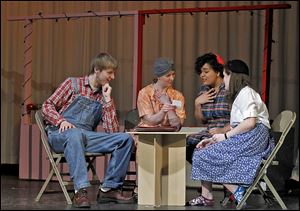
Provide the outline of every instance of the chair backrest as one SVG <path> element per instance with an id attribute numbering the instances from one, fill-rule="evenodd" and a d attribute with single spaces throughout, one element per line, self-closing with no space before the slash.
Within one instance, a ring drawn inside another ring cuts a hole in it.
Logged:
<path id="1" fill-rule="evenodd" d="M 42 115 L 42 111 L 41 110 L 37 110 L 35 114 L 36 123 L 37 123 L 39 129 L 41 134 L 41 138 L 43 145 L 48 157 L 51 157 L 53 152 L 52 151 L 48 142 L 48 137 L 46 133 L 45 128 L 44 120 Z"/>
<path id="2" fill-rule="evenodd" d="M 125 131 L 129 131 L 129 130 L 134 128 L 135 127 L 139 124 L 140 120 L 138 112 L 138 109 L 136 108 L 134 109 L 133 109 L 127 112 L 127 113 L 124 120 L 124 125 Z"/>
<path id="3" fill-rule="evenodd" d="M 268 167 L 275 157 L 277 153 L 281 147 L 284 141 L 286 136 L 293 125 L 296 119 L 296 113 L 288 110 L 284 110 L 286 111 L 283 111 L 279 114 L 277 116 L 274 120 L 271 126 L 272 131 L 276 133 L 281 133 L 277 143 L 276 143 L 275 147 L 270 155 L 264 165 L 266 167 Z"/>

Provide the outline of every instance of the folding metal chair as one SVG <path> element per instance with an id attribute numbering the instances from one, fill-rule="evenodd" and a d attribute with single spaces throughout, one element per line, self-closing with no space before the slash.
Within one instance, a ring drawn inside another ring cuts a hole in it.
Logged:
<path id="1" fill-rule="evenodd" d="M 264 182 L 275 198 L 273 199 L 278 202 L 282 209 L 287 209 L 287 207 L 286 206 L 270 181 L 267 176 L 267 170 L 269 166 L 273 164 L 278 165 L 278 163 L 274 160 L 277 153 L 281 147 L 286 137 L 286 136 L 293 125 L 296 119 L 296 113 L 291 111 L 286 110 L 284 111 L 283 111 L 277 116 L 273 122 L 271 127 L 273 132 L 280 133 L 281 133 L 281 135 L 274 149 L 270 155 L 267 160 L 263 160 L 263 161 L 256 177 L 254 181 L 251 186 L 247 189 L 241 201 L 237 206 L 236 209 L 241 209 L 249 196 L 254 189 L 257 188 L 263 196 L 267 203 L 270 203 L 270 201 L 266 199 L 270 198 L 266 192 L 265 192 L 261 186 L 260 182 Z"/>
<path id="2" fill-rule="evenodd" d="M 132 129 L 138 125 L 140 121 L 139 115 L 138 113 L 138 109 L 136 108 L 134 109 L 133 109 L 127 112 L 125 118 L 124 122 L 125 132 L 130 130 L 131 129 Z"/>
<path id="3" fill-rule="evenodd" d="M 74 184 L 69 180 L 64 180 L 64 176 L 68 175 L 68 173 L 61 172 L 58 167 L 59 164 L 62 163 L 66 162 L 65 158 L 63 153 L 55 153 L 51 148 L 48 142 L 48 138 L 45 129 L 44 121 L 43 119 L 41 110 L 37 110 L 39 111 L 36 111 L 35 116 L 36 122 L 40 130 L 41 134 L 41 139 L 45 150 L 47 155 L 47 160 L 49 158 L 51 171 L 50 171 L 48 176 L 45 181 L 36 198 L 34 200 L 38 202 L 45 191 L 49 183 L 53 177 L 56 177 L 58 181 L 66 199 L 68 204 L 72 204 L 72 202 L 67 190 L 66 186 L 69 185 Z M 100 181 L 96 173 L 96 168 L 95 170 L 94 164 L 96 157 L 100 156 L 104 156 L 104 154 L 100 153 L 85 153 L 85 155 L 87 163 L 87 169 L 92 171 L 93 177 L 93 181 L 95 181 L 100 184 Z"/>

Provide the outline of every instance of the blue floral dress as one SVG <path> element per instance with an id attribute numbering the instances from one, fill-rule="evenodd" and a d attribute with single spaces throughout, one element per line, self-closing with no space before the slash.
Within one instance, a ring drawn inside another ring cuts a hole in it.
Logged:
<path id="1" fill-rule="evenodd" d="M 270 134 L 270 130 L 264 124 L 260 123 L 253 129 L 247 132 L 235 135 L 223 141 L 214 144 L 202 149 L 197 149 L 194 151 L 192 171 L 192 179 L 199 180 L 210 181 L 214 183 L 222 183 L 245 184 L 251 184 L 255 178 L 256 172 L 261 162 L 262 158 L 267 157 L 271 152 L 274 147 L 274 139 Z"/>

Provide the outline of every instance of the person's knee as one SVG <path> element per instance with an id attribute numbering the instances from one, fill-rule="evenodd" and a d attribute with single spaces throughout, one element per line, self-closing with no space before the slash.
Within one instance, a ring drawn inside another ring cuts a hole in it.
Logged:
<path id="1" fill-rule="evenodd" d="M 81 129 L 76 128 L 72 128 L 67 130 L 65 135 L 67 136 L 67 144 L 70 145 L 70 144 L 72 145 L 76 145 L 80 144 L 81 145 L 83 144 L 85 139 L 84 136 L 84 135 Z"/>
<path id="2" fill-rule="evenodd" d="M 117 133 L 113 134 L 116 136 L 114 137 L 118 142 L 118 144 L 124 146 L 133 147 L 134 145 L 134 141 L 131 135 L 130 134 L 119 132 L 121 133 Z"/>
<path id="3" fill-rule="evenodd" d="M 123 138 L 122 138 L 127 146 L 129 146 L 133 151 L 134 148 L 134 144 L 135 146 L 134 141 L 133 137 L 129 134 L 125 133 L 121 134 L 123 135 Z"/>
<path id="4" fill-rule="evenodd" d="M 122 135 L 122 140 L 127 141 L 131 143 L 135 142 L 134 141 L 131 135 L 127 133 L 120 133 L 121 137 Z"/>

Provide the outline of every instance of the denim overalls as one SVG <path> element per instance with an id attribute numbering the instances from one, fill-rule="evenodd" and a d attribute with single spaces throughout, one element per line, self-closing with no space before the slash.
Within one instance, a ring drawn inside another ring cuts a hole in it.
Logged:
<path id="1" fill-rule="evenodd" d="M 53 150 L 57 152 L 64 152 L 69 168 L 70 175 L 74 183 L 75 190 L 77 190 L 90 186 L 87 169 L 86 161 L 84 156 L 84 152 L 104 153 L 111 153 L 111 157 L 106 171 L 102 185 L 102 187 L 115 188 L 121 187 L 127 171 L 133 146 L 133 139 L 129 134 L 123 133 L 114 133 L 94 132 L 94 131 L 101 119 L 102 109 L 101 103 L 78 94 L 79 90 L 76 78 L 72 78 L 72 86 L 77 96 L 73 102 L 69 106 L 61 115 L 69 122 L 73 124 L 76 128 L 67 129 L 59 134 L 58 127 L 49 126 L 47 130 L 49 142 Z"/>

